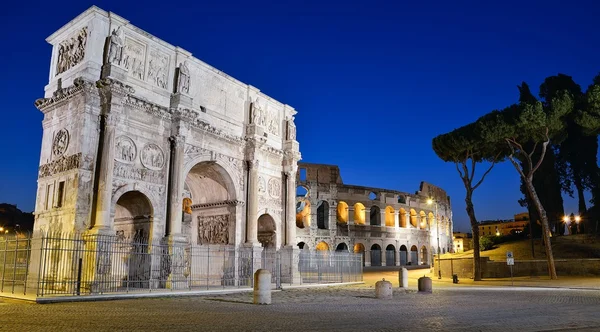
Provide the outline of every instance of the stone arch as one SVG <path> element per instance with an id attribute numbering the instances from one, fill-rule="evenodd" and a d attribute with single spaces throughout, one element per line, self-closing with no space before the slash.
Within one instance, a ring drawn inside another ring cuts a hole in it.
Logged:
<path id="1" fill-rule="evenodd" d="M 380 246 L 377 244 L 373 244 L 370 249 L 371 257 L 371 266 L 381 266 L 381 246 Z"/>
<path id="2" fill-rule="evenodd" d="M 308 246 L 304 243 L 306 242 L 299 242 L 297 245 L 299 249 L 304 250 L 304 249 L 308 249 Z"/>
<path id="3" fill-rule="evenodd" d="M 400 265 L 402 266 L 407 265 L 408 261 L 408 250 L 406 246 L 405 245 L 401 245 L 400 248 L 399 253 L 400 251 Z"/>
<path id="4" fill-rule="evenodd" d="M 410 265 L 418 265 L 418 249 L 416 245 L 412 245 L 410 251 Z"/>
<path id="5" fill-rule="evenodd" d="M 336 247 L 336 252 L 348 252 L 348 247 L 346 243 L 344 242 L 340 242 Z"/>
<path id="6" fill-rule="evenodd" d="M 309 195 L 309 188 L 306 186 L 300 185 L 296 187 L 296 197 L 308 197 Z"/>
<path id="7" fill-rule="evenodd" d="M 410 223 L 413 227 L 414 228 L 418 228 L 419 226 L 417 219 L 417 213 L 414 209 L 410 209 Z"/>
<path id="8" fill-rule="evenodd" d="M 339 201 L 337 205 L 336 212 L 336 218 L 338 223 L 343 224 L 347 224 L 348 220 L 348 205 L 347 203 L 343 201 Z"/>
<path id="9" fill-rule="evenodd" d="M 395 266 L 396 254 L 396 249 L 394 245 L 390 244 L 386 247 L 386 256 L 385 263 L 386 261 L 386 266 Z"/>
<path id="10" fill-rule="evenodd" d="M 406 228 L 407 226 L 407 222 L 406 211 L 404 208 L 400 208 L 399 211 L 399 226 L 402 228 Z"/>
<path id="11" fill-rule="evenodd" d="M 324 200 L 320 200 L 317 204 L 317 225 L 318 229 L 328 229 L 329 225 L 329 206 L 328 202 Z"/>
<path id="12" fill-rule="evenodd" d="M 427 218 L 428 224 L 430 229 L 434 228 L 436 226 L 435 223 L 437 222 L 433 213 L 431 212 L 429 212 L 427 216 Z"/>
<path id="13" fill-rule="evenodd" d="M 236 240 L 237 228 L 242 226 L 235 224 L 241 214 L 242 205 L 237 204 L 238 192 L 239 187 L 233 179 L 230 172 L 219 161 L 200 161 L 188 168 L 184 180 L 185 196 L 191 199 L 191 221 L 182 225 L 182 233 L 196 243 L 203 245 L 216 244 L 225 245 L 234 244 Z"/>
<path id="14" fill-rule="evenodd" d="M 154 208 L 150 199 L 143 193 L 137 190 L 132 190 L 120 194 L 114 205 L 113 227 L 116 235 L 126 237 L 133 237 L 137 243 L 142 242 L 147 243 L 153 239 L 154 227 L 153 222 Z"/>
<path id="15" fill-rule="evenodd" d="M 244 172 L 236 167 L 233 166 L 220 160 L 213 160 L 210 154 L 202 154 L 195 158 L 187 160 L 184 164 L 183 172 L 186 176 L 185 180 L 187 183 L 187 177 L 192 170 L 199 165 L 210 165 L 215 171 L 219 173 L 222 178 L 226 180 L 226 188 L 231 197 L 230 199 L 234 201 L 238 197 L 243 197 Z"/>
<path id="16" fill-rule="evenodd" d="M 428 253 L 427 249 L 425 245 L 424 244 L 421 248 L 421 263 L 424 265 L 428 264 Z"/>
<path id="17" fill-rule="evenodd" d="M 353 247 L 353 252 L 359 254 L 361 254 L 362 258 L 362 263 L 364 267 L 365 264 L 365 253 L 366 249 L 364 245 L 361 243 L 355 243 Z"/>
<path id="18" fill-rule="evenodd" d="M 426 213 L 424 211 L 420 211 L 419 214 L 419 229 L 426 229 L 427 227 Z"/>
<path id="19" fill-rule="evenodd" d="M 385 226 L 390 227 L 394 227 L 395 225 L 395 211 L 393 207 L 389 206 L 388 205 L 385 209 Z"/>
<path id="20" fill-rule="evenodd" d="M 377 206 L 375 205 L 371 207 L 370 212 L 370 225 L 377 226 L 381 226 L 381 215 L 380 208 Z"/>
<path id="21" fill-rule="evenodd" d="M 354 224 L 360 225 L 364 225 L 365 223 L 365 206 L 361 203 L 359 202 L 354 205 Z"/>
<path id="22" fill-rule="evenodd" d="M 258 240 L 264 248 L 276 248 L 277 238 L 276 223 L 274 219 L 271 215 L 265 213 L 259 216 L 257 223 L 257 236 Z"/>
<path id="23" fill-rule="evenodd" d="M 161 201 L 156 192 L 150 190 L 144 186 L 142 186 L 137 183 L 129 183 L 121 186 L 114 191 L 112 195 L 111 210 L 111 218 L 114 219 L 116 210 L 116 204 L 119 198 L 126 193 L 132 191 L 136 191 L 141 193 L 149 200 L 152 207 L 153 223 L 160 223 L 164 221 L 163 211 L 156 208 L 162 206 Z M 155 234 L 152 236 L 159 237 L 164 236 L 164 228 L 159 229 L 154 229 Z"/>
<path id="24" fill-rule="evenodd" d="M 319 251 L 329 251 L 329 245 L 324 241 L 320 241 L 316 246 L 316 250 Z"/>
<path id="25" fill-rule="evenodd" d="M 310 227 L 311 221 L 311 202 L 307 199 L 302 198 L 297 200 L 296 207 L 296 226 L 299 228 L 306 228 Z"/>

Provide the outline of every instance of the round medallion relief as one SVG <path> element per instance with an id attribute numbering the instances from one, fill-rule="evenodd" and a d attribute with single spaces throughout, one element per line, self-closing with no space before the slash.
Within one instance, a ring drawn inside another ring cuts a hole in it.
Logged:
<path id="1" fill-rule="evenodd" d="M 52 148 L 53 154 L 56 156 L 62 156 L 65 152 L 68 146 L 69 142 L 69 134 L 67 130 L 66 129 L 62 129 L 57 132 L 57 133 L 54 138 Z"/>
<path id="2" fill-rule="evenodd" d="M 132 139 L 126 136 L 120 136 L 116 141 L 115 157 L 114 155 L 115 160 L 125 163 L 133 163 L 137 155 L 137 149 L 135 144 Z"/>
<path id="3" fill-rule="evenodd" d="M 162 169 L 164 165 L 165 161 L 164 154 L 162 150 L 158 145 L 151 143 L 147 143 L 142 150 L 140 156 L 141 161 L 144 166 L 149 169 L 158 170 Z"/>

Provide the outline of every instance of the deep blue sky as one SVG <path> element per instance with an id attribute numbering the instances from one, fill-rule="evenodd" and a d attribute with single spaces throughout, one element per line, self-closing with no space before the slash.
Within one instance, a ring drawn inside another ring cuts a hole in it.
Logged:
<path id="1" fill-rule="evenodd" d="M 4 3 L 0 21 L 2 78 L 0 82 L 2 117 L 0 136 L 0 202 L 10 202 L 29 212 L 34 207 L 42 115 L 33 105 L 35 99 L 43 96 L 43 87 L 47 83 L 51 48 L 44 39 L 93 4 L 122 16 L 135 25 L 168 42 L 188 50 L 201 60 L 297 109 L 298 138 L 304 161 L 340 165 L 344 182 L 414 192 L 422 179 L 445 188 L 452 198 L 456 230 L 468 230 L 468 221 L 464 208 L 464 189 L 453 165 L 440 161 L 431 149 L 431 138 L 470 122 L 486 112 L 509 105 L 518 99 L 517 84 L 526 80 L 535 91 L 545 77 L 562 72 L 570 75 L 585 88 L 600 69 L 600 39 L 596 24 L 600 9 L 593 1 L 495 1 L 493 5 L 483 1 L 271 1 L 201 1 L 200 2 L 151 1 L 78 1 L 42 2 L 12 1 Z M 523 210 L 516 201 L 520 196 L 517 172 L 508 163 L 497 166 L 483 185 L 475 193 L 475 207 L 479 219 L 509 218 Z M 575 200 L 566 199 L 566 211 L 576 211 Z"/>

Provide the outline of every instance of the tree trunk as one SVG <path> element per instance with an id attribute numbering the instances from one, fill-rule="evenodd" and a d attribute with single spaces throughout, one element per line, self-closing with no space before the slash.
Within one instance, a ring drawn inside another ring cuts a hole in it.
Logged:
<path id="1" fill-rule="evenodd" d="M 575 180 L 574 183 L 577 191 L 578 197 L 578 211 L 580 215 L 585 213 L 587 210 L 586 205 L 586 201 L 584 195 L 584 190 L 582 182 L 580 176 L 576 176 L 574 180 Z"/>
<path id="2" fill-rule="evenodd" d="M 532 183 L 532 178 L 525 179 L 527 188 L 536 207 L 540 216 L 541 221 L 542 225 L 542 240 L 543 238 L 548 264 L 548 269 L 549 275 L 551 279 L 557 279 L 557 277 L 551 244 L 550 233 L 549 225 L 547 216 L 545 211 L 538 197 L 534 187 Z"/>
<path id="3" fill-rule="evenodd" d="M 465 200 L 466 204 L 466 211 L 468 215 L 470 220 L 473 237 L 473 281 L 481 281 L 481 270 L 480 257 L 479 238 L 479 234 L 478 223 L 475 215 L 474 208 L 472 201 L 472 191 L 467 187 L 467 192 Z"/>

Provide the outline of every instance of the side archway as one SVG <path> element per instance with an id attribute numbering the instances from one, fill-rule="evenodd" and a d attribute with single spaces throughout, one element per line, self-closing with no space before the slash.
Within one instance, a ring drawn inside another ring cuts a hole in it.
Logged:
<path id="1" fill-rule="evenodd" d="M 393 207 L 389 206 L 387 206 L 385 210 L 385 226 L 390 227 L 394 227 L 395 225 L 395 211 Z"/>
<path id="2" fill-rule="evenodd" d="M 421 264 L 424 265 L 428 264 L 428 252 L 426 246 L 423 245 L 421 248 Z"/>
<path id="3" fill-rule="evenodd" d="M 381 226 L 381 215 L 380 208 L 377 206 L 372 206 L 370 210 L 370 225 L 375 226 Z"/>
<path id="4" fill-rule="evenodd" d="M 271 215 L 267 214 L 262 214 L 258 219 L 258 228 L 257 233 L 258 240 L 264 248 L 275 248 L 276 244 L 276 225 L 275 221 Z"/>
<path id="5" fill-rule="evenodd" d="M 322 200 L 317 203 L 317 225 L 318 229 L 328 229 L 329 225 L 329 205 L 326 201 Z"/>
<path id="6" fill-rule="evenodd" d="M 364 267 L 365 264 L 365 253 L 366 249 L 364 245 L 361 243 L 356 243 L 353 248 L 353 252 L 357 254 L 361 254 L 362 258 L 362 263 Z"/>
<path id="7" fill-rule="evenodd" d="M 410 265 L 417 265 L 419 264 L 418 259 L 418 249 L 416 245 L 412 245 L 414 246 L 411 246 L 410 259 Z"/>
<path id="8" fill-rule="evenodd" d="M 338 244 L 335 251 L 338 252 L 348 252 L 348 245 L 347 247 L 346 243 L 343 242 Z"/>
<path id="9" fill-rule="evenodd" d="M 354 224 L 359 225 L 364 225 L 365 223 L 365 206 L 361 203 L 356 203 L 354 206 Z"/>
<path id="10" fill-rule="evenodd" d="M 407 265 L 408 261 L 408 251 L 406 246 L 404 245 L 403 244 L 400 248 L 400 265 L 403 266 Z"/>
<path id="11" fill-rule="evenodd" d="M 390 244 L 386 247 L 386 266 L 395 266 L 396 254 L 396 249 L 394 245 Z"/>
<path id="12" fill-rule="evenodd" d="M 399 226 L 402 228 L 406 228 L 407 226 L 407 220 L 406 211 L 404 208 L 400 208 L 399 213 Z"/>
<path id="13" fill-rule="evenodd" d="M 348 212 L 349 208 L 347 203 L 343 201 L 339 201 L 337 205 L 336 213 L 336 217 L 337 223 L 342 224 L 347 224 L 348 220 Z"/>
<path id="14" fill-rule="evenodd" d="M 371 266 L 381 266 L 381 247 L 377 244 L 373 244 L 371 247 Z"/>
<path id="15" fill-rule="evenodd" d="M 410 223 L 413 228 L 418 228 L 417 213 L 414 209 L 410 209 Z"/>

